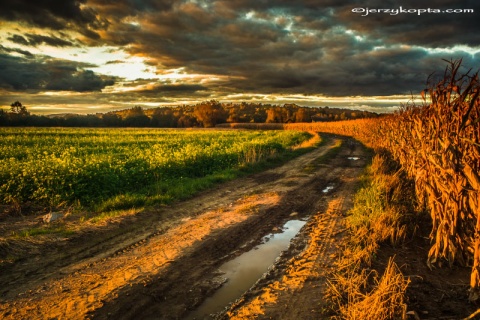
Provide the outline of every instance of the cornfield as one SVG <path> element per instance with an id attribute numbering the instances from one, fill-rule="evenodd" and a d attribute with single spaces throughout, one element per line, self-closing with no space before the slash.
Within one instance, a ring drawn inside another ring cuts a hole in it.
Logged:
<path id="1" fill-rule="evenodd" d="M 451 264 L 455 261 L 463 265 L 473 265 L 470 284 L 472 289 L 470 299 L 475 300 L 479 299 L 480 279 L 480 146 L 480 109 L 478 73 L 459 75 L 461 60 L 449 63 L 444 75 L 444 79 L 428 88 L 429 104 L 424 93 L 424 102 L 423 106 L 407 105 L 396 115 L 384 121 L 380 132 L 385 139 L 379 139 L 379 145 L 389 150 L 400 163 L 409 176 L 415 180 L 417 199 L 429 209 L 433 225 L 430 237 L 433 243 L 428 256 L 428 264 L 433 265 L 440 258 L 444 258 Z"/>
<path id="2" fill-rule="evenodd" d="M 450 265 L 456 262 L 462 265 L 472 265 L 470 300 L 480 299 L 480 108 L 478 72 L 473 74 L 467 73 L 460 75 L 461 61 L 449 61 L 442 80 L 437 83 L 431 83 L 428 89 L 422 92 L 423 105 L 416 105 L 412 102 L 404 106 L 395 114 L 377 119 L 367 119 L 329 123 L 287 124 L 284 129 L 299 130 L 320 131 L 352 136 L 371 148 L 388 150 L 401 165 L 403 170 L 415 181 L 417 199 L 430 213 L 433 225 L 430 236 L 432 243 L 428 256 L 428 263 L 431 268 L 440 259 L 446 259 Z"/>

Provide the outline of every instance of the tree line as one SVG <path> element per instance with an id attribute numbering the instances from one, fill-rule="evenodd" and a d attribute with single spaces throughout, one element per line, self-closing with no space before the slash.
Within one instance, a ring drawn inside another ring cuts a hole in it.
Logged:
<path id="1" fill-rule="evenodd" d="M 215 100 L 211 100 L 192 105 L 187 105 L 172 107 L 162 107 L 145 109 L 141 106 L 137 106 L 124 110 L 84 115 L 72 114 L 52 115 L 48 116 L 31 114 L 18 100 L 11 104 L 10 110 L 0 109 L 0 126 L 54 126 L 77 127 L 155 127 L 174 128 L 197 127 L 213 127 L 217 124 L 224 123 L 284 123 L 307 122 L 336 121 L 352 119 L 378 117 L 376 113 L 338 108 L 322 107 L 302 107 L 295 104 L 274 105 L 257 103 L 222 103 Z"/>

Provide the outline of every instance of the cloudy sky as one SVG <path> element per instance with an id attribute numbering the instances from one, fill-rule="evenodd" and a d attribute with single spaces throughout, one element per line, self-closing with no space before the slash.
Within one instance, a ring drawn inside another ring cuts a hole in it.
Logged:
<path id="1" fill-rule="evenodd" d="M 433 0 L 423 5 L 417 0 L 396 1 L 306 0 L 85 0 L 16 0 L 0 2 L 0 107 L 6 110 L 13 101 L 20 100 L 32 113 L 58 113 L 63 112 L 90 113 L 129 108 L 135 105 L 150 107 L 191 103 L 214 99 L 226 102 L 252 101 L 278 104 L 291 102 L 306 106 L 336 106 L 378 111 L 390 111 L 424 88 L 428 75 L 435 71 L 441 74 L 446 64 L 441 60 L 463 58 L 465 67 L 477 70 L 480 66 L 480 2 L 476 0 L 467 1 Z"/>

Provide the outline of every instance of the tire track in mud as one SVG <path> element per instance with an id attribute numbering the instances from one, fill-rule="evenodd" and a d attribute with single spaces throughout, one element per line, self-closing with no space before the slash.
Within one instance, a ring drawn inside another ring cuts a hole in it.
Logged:
<path id="1" fill-rule="evenodd" d="M 333 267 L 333 263 L 342 244 L 343 232 L 345 231 L 344 216 L 352 204 L 351 198 L 356 182 L 355 176 L 357 172 L 350 170 L 351 174 L 344 178 L 345 182 L 340 188 L 319 202 L 320 209 L 310 218 L 308 223 L 292 243 L 290 251 L 278 262 L 273 269 L 241 298 L 232 305 L 227 312 L 215 318 L 220 319 L 314 319 L 329 318 L 326 314 L 326 305 L 323 298 L 326 287 L 326 277 Z"/>
<path id="2" fill-rule="evenodd" d="M 329 165 L 317 162 L 334 144 L 333 137 L 329 136 L 327 144 L 282 166 L 262 173 L 227 183 L 190 200 L 153 212 L 142 222 L 140 214 L 127 234 L 121 235 L 117 229 L 112 236 L 103 235 L 106 241 L 102 243 L 95 242 L 83 244 L 73 249 L 79 251 L 83 249 L 91 250 L 88 257 L 62 264 L 45 265 L 43 270 L 36 272 L 42 280 L 22 283 L 17 275 L 13 282 L 20 285 L 3 295 L 0 301 L 0 316 L 9 319 L 29 318 L 34 319 L 48 318 L 69 319 L 96 318 L 100 319 L 115 318 L 127 319 L 142 318 L 178 319 L 186 315 L 222 284 L 223 280 L 217 269 L 223 262 L 253 247 L 261 241 L 262 237 L 284 223 L 294 211 L 301 217 L 312 215 L 328 195 L 321 192 L 330 182 L 340 187 L 345 183 L 339 178 L 350 165 L 339 155 L 330 161 Z M 154 219 L 156 213 L 158 219 L 165 215 L 169 218 L 167 222 Z"/>

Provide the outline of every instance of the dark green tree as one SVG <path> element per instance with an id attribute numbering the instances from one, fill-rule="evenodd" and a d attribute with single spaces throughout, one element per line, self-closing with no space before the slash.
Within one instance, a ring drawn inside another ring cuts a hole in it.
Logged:
<path id="1" fill-rule="evenodd" d="M 145 114 L 143 108 L 139 106 L 136 106 L 130 109 L 129 109 L 126 117 L 124 120 L 124 124 L 128 127 L 146 127 L 150 125 L 150 118 L 146 115 Z"/>

